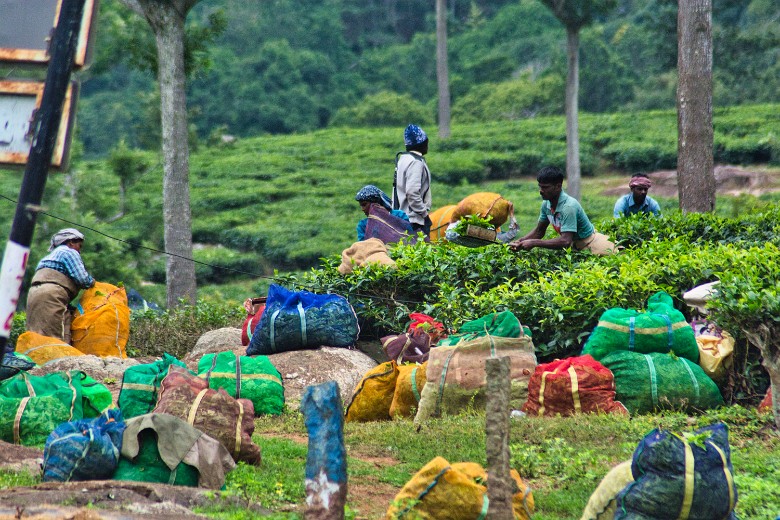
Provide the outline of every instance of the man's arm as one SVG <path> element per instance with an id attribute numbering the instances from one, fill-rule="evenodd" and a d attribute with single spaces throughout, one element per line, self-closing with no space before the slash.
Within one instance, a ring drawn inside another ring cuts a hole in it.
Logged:
<path id="1" fill-rule="evenodd" d="M 523 249 L 530 249 L 537 246 L 529 245 L 534 242 L 542 242 L 542 238 L 544 236 L 549 225 L 549 221 L 546 220 L 542 221 L 540 219 L 534 229 L 524 236 L 510 243 L 509 244 L 510 249 L 514 250 Z M 527 244 L 531 247 L 526 247 Z"/>
<path id="2" fill-rule="evenodd" d="M 568 248 L 573 244 L 575 232 L 561 232 L 561 234 L 554 238 L 545 240 L 543 239 L 536 239 L 520 240 L 520 248 L 527 250 L 533 249 L 535 247 L 540 247 L 548 249 L 563 249 Z"/>

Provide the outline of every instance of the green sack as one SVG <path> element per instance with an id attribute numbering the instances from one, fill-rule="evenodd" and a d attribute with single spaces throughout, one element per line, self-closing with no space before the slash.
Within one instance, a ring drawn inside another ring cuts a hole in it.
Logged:
<path id="1" fill-rule="evenodd" d="M 43 445 L 51 432 L 62 423 L 82 419 L 83 415 L 82 392 L 78 370 L 71 373 L 64 372 L 48 374 L 44 376 L 32 376 L 22 372 L 0 383 L 0 439 L 10 443 L 29 445 Z"/>
<path id="2" fill-rule="evenodd" d="M 280 415 L 283 411 L 284 405 L 284 389 L 281 375 L 266 355 L 237 357 L 233 352 L 227 351 L 214 354 L 205 354 L 198 363 L 198 375 L 208 381 L 209 387 L 216 390 L 222 388 L 232 397 L 249 399 L 254 404 L 255 416 L 266 414 Z"/>
<path id="3" fill-rule="evenodd" d="M 160 456 L 157 441 L 157 435 L 151 428 L 141 432 L 138 437 L 140 445 L 139 453 L 133 461 L 124 456 L 120 457 L 116 472 L 114 473 L 113 480 L 119 480 L 163 483 L 197 488 L 199 479 L 199 471 L 194 467 L 182 462 L 171 471 Z"/>
<path id="4" fill-rule="evenodd" d="M 150 413 L 155 407 L 161 382 L 167 374 L 170 366 L 175 365 L 186 368 L 185 364 L 170 354 L 164 353 L 162 358 L 152 363 L 137 365 L 127 368 L 124 373 L 118 401 L 124 420 L 137 416 Z"/>
<path id="5" fill-rule="evenodd" d="M 600 362 L 614 373 L 616 388 L 616 399 L 624 404 L 631 414 L 651 413 L 659 409 L 688 410 L 704 410 L 717 407 L 723 404 L 722 396 L 717 386 L 697 364 L 673 354 L 662 354 L 658 353 L 642 354 L 625 351 L 616 351 L 603 358 Z"/>
<path id="6" fill-rule="evenodd" d="M 609 309 L 602 314 L 597 325 L 588 339 L 581 354 L 588 354 L 598 361 L 614 351 L 630 351 L 640 353 L 663 353 L 672 352 L 693 362 L 698 363 L 699 351 L 693 330 L 682 313 L 674 308 L 672 299 L 666 292 L 659 292 L 648 299 L 647 312 L 643 313 L 633 309 L 613 308 Z"/>
<path id="7" fill-rule="evenodd" d="M 113 397 L 109 389 L 86 374 L 82 372 L 80 374 L 80 380 L 82 391 L 83 412 L 84 418 L 97 418 L 106 410 L 113 407 Z"/>
<path id="8" fill-rule="evenodd" d="M 436 346 L 450 346 L 454 345 L 488 335 L 496 337 L 518 338 L 524 335 L 531 337 L 530 331 L 523 327 L 517 317 L 511 311 L 502 311 L 504 312 L 493 313 L 465 323 L 458 329 L 456 333 L 438 341 Z"/>

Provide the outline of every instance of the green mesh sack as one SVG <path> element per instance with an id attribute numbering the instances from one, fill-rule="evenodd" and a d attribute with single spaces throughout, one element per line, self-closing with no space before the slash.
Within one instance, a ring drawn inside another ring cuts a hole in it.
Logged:
<path id="1" fill-rule="evenodd" d="M 504 311 L 497 313 L 492 313 L 474 320 L 465 323 L 458 329 L 456 333 L 438 341 L 437 346 L 450 346 L 454 345 L 488 335 L 496 337 L 518 338 L 525 335 L 530 337 L 530 331 L 522 326 L 518 318 L 511 311 Z"/>
<path id="2" fill-rule="evenodd" d="M 113 396 L 108 388 L 83 372 L 79 372 L 82 391 L 83 412 L 84 418 L 98 418 L 104 411 L 113 406 Z"/>
<path id="3" fill-rule="evenodd" d="M 210 388 L 217 390 L 223 388 L 231 397 L 249 399 L 254 404 L 255 416 L 266 414 L 278 415 L 283 412 L 284 404 L 284 389 L 281 375 L 271 362 L 267 356 L 237 356 L 232 352 L 227 351 L 214 354 L 205 354 L 198 363 L 198 375 L 208 381 Z"/>
<path id="4" fill-rule="evenodd" d="M 118 401 L 118 405 L 122 412 L 123 417 L 127 419 L 151 412 L 156 404 L 161 382 L 167 374 L 170 366 L 175 365 L 187 369 L 184 363 L 171 355 L 164 353 L 160 359 L 152 363 L 133 366 L 126 369 L 124 373 Z"/>
<path id="5" fill-rule="evenodd" d="M 643 313 L 633 309 L 613 308 L 609 309 L 602 314 L 597 325 L 589 337 L 581 354 L 588 354 L 598 361 L 614 351 L 630 351 L 640 353 L 663 353 L 672 352 L 693 362 L 698 363 L 699 351 L 693 330 L 682 313 L 674 308 L 671 297 L 666 292 L 659 292 L 648 299 L 647 312 Z"/>
<path id="6" fill-rule="evenodd" d="M 641 354 L 625 351 L 617 351 L 606 356 L 600 362 L 614 374 L 616 389 L 616 399 L 624 404 L 631 414 L 650 413 L 660 409 L 668 409 L 689 411 L 704 410 L 717 407 L 723 404 L 722 396 L 717 386 L 697 364 L 673 354 Z"/>
<path id="7" fill-rule="evenodd" d="M 83 419 L 81 379 L 65 372 L 48 374 L 44 376 L 32 376 L 22 372 L 0 383 L 0 439 L 16 444 L 33 445 L 43 445 L 51 432 L 62 423 Z"/>
<path id="8" fill-rule="evenodd" d="M 194 467 L 182 462 L 172 470 L 165 464 L 159 454 L 157 442 L 157 434 L 152 429 L 146 429 L 139 434 L 140 449 L 138 455 L 132 460 L 125 457 L 120 457 L 117 469 L 113 476 L 114 480 L 153 482 L 192 487 L 198 487 L 199 471 Z"/>

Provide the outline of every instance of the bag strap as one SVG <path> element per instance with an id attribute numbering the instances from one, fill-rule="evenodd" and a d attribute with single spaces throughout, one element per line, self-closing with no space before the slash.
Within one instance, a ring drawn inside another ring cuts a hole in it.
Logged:
<path id="1" fill-rule="evenodd" d="M 234 454 L 236 459 L 240 458 L 239 457 L 242 444 L 242 426 L 244 414 L 245 413 L 243 405 L 240 401 L 236 400 L 239 408 L 239 414 L 237 418 L 235 432 L 235 445 Z"/>
<path id="2" fill-rule="evenodd" d="M 568 373 L 570 377 L 571 385 L 571 392 L 575 410 L 575 413 L 581 413 L 581 403 L 579 395 L 578 386 L 578 377 L 575 369 L 572 365 L 568 369 Z"/>
<path id="3" fill-rule="evenodd" d="M 629 351 L 633 351 L 635 347 L 635 317 L 631 316 L 629 319 Z"/>
<path id="4" fill-rule="evenodd" d="M 720 457 L 722 462 L 723 471 L 727 482 L 729 497 L 729 513 L 735 508 L 735 487 L 732 474 L 728 467 L 728 463 L 724 451 L 710 440 L 707 440 L 706 443 L 716 450 Z"/>
<path id="5" fill-rule="evenodd" d="M 198 408 L 201 402 L 205 396 L 209 389 L 207 388 L 200 391 L 195 400 L 188 414 L 187 422 L 193 427 L 196 417 Z"/>
<path id="6" fill-rule="evenodd" d="M 272 353 L 277 353 L 275 338 L 275 322 L 280 312 L 280 309 L 277 309 L 272 315 L 271 319 L 270 334 L 270 344 Z"/>
<path id="7" fill-rule="evenodd" d="M 649 372 L 650 376 L 651 390 L 651 396 L 654 409 L 658 406 L 658 394 L 657 379 L 657 375 L 653 360 L 649 355 L 645 354 L 644 356 L 648 365 Z"/>
<path id="8" fill-rule="evenodd" d="M 303 308 L 303 304 L 299 301 L 297 308 L 300 318 L 300 328 L 302 345 L 307 345 L 307 326 L 305 312 Z"/>
<path id="9" fill-rule="evenodd" d="M 235 396 L 238 400 L 241 396 L 241 365 L 240 356 L 236 356 L 236 388 L 235 390 L 236 394 Z"/>
<path id="10" fill-rule="evenodd" d="M 679 362 L 683 364 L 686 370 L 689 375 L 692 382 L 696 398 L 696 405 L 698 405 L 700 398 L 700 385 L 688 363 L 682 358 L 678 358 Z"/>
<path id="11" fill-rule="evenodd" d="M 416 376 L 417 371 L 419 367 L 419 365 L 412 370 L 410 378 L 411 380 L 411 389 L 417 403 L 419 403 L 421 399 L 421 396 L 417 387 Z"/>
<path id="12" fill-rule="evenodd" d="M 21 419 L 25 410 L 26 406 L 30 399 L 30 397 L 25 397 L 21 399 L 21 400 L 16 412 L 13 425 L 13 434 L 14 444 L 21 445 L 21 437 L 20 433 L 21 425 Z"/>
<path id="13" fill-rule="evenodd" d="M 694 495 L 695 473 L 695 461 L 692 449 L 689 442 L 680 436 L 674 435 L 684 444 L 684 453 L 685 457 L 684 464 L 684 493 L 680 511 L 677 520 L 688 520 L 692 506 Z"/>

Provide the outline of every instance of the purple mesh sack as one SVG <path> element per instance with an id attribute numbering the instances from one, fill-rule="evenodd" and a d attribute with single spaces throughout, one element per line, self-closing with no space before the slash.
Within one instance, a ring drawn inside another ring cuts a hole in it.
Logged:
<path id="1" fill-rule="evenodd" d="M 377 204 L 372 204 L 369 210 L 364 239 L 377 238 L 381 240 L 386 244 L 402 241 L 405 243 L 412 244 L 416 242 L 416 237 L 409 222 L 393 215 L 384 208 Z"/>

